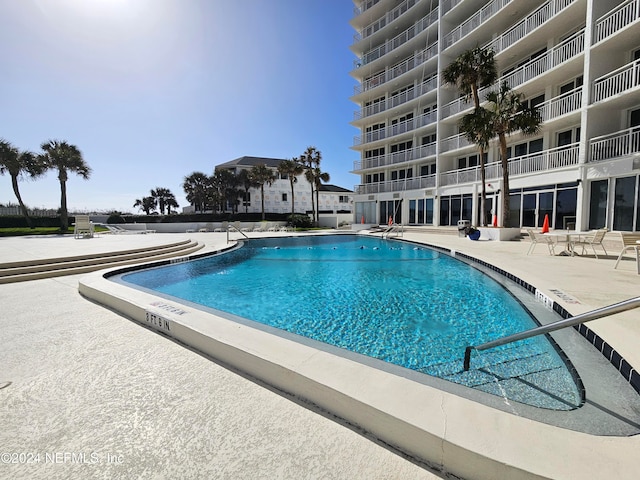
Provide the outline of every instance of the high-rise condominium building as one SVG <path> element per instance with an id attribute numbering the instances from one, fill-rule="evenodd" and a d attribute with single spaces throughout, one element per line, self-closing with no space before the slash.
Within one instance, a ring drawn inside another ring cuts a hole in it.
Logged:
<path id="1" fill-rule="evenodd" d="M 402 224 L 453 226 L 462 218 L 481 225 L 479 149 L 460 133 L 459 122 L 462 116 L 473 111 L 472 101 L 466 102 L 455 86 L 445 85 L 441 72 L 463 52 L 477 47 L 494 49 L 499 78 L 495 84 L 480 91 L 481 99 L 504 82 L 523 95 L 527 103 L 538 108 L 543 120 L 539 133 L 528 137 L 517 131 L 508 137 L 509 192 L 502 190 L 502 172 L 497 142 L 492 140 L 486 158 L 486 218 L 494 214 L 501 218 L 501 195 L 510 195 L 510 226 L 541 227 L 547 214 L 552 228 L 566 228 L 574 224 L 579 229 L 606 228 L 623 231 L 640 231 L 640 0 L 357 0 L 351 24 L 356 31 L 351 50 L 357 55 L 351 74 L 358 81 L 352 100 L 358 105 L 352 124 L 360 130 L 352 148 L 360 153 L 353 171 L 362 178 L 354 196 L 356 220 L 364 216 L 369 223 L 386 223 L 389 217 Z"/>

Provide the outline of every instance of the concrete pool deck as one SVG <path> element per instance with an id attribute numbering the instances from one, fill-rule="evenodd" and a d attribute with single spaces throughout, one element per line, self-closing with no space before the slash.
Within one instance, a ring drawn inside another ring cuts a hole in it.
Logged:
<path id="1" fill-rule="evenodd" d="M 0 316 L 0 384 L 12 382 L 0 391 L 3 427 L 0 431 L 0 451 L 28 455 L 0 466 L 1 476 L 16 478 L 135 478 L 438 478 L 430 472 L 331 419 L 296 403 L 288 396 L 255 383 L 174 342 L 78 295 L 78 275 L 1 285 L 2 309 Z M 403 238 L 458 250 L 500 267 L 540 288 L 573 315 L 639 295 L 640 280 L 633 262 L 624 262 L 614 271 L 615 256 L 597 260 L 592 257 L 550 257 L 542 247 L 527 257 L 528 242 L 473 242 L 453 236 L 406 231 Z M 540 478 L 594 478 L 606 471 L 608 478 L 635 478 L 635 455 L 640 445 L 639 436 L 618 438 L 593 436 L 557 429 L 499 412 L 483 418 L 450 416 L 444 428 L 452 443 L 467 430 L 509 430 L 522 428 L 521 434 L 530 437 L 532 448 L 522 452 L 502 452 L 499 445 L 479 447 L 495 449 L 496 458 L 526 457 Z M 93 239 L 53 238 L 0 238 L 0 263 L 13 261 L 125 249 L 192 238 L 204 243 L 209 251 L 225 247 L 225 234 L 195 233 L 117 236 L 100 235 Z M 638 310 L 590 323 L 590 327 L 611 344 L 631 365 L 640 366 Z M 448 406 L 427 400 L 412 407 L 408 401 L 401 409 L 453 411 L 458 400 L 447 398 Z M 479 459 L 468 457 L 467 472 L 477 472 L 483 467 Z M 500 478 L 514 472 L 506 467 L 492 478 Z M 39 453 L 41 461 L 28 463 L 31 455 Z M 457 455 L 453 449 L 441 455 Z"/>

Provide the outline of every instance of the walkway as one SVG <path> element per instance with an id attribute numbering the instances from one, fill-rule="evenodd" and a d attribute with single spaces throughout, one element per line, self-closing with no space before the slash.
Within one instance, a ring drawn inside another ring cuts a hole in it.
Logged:
<path id="1" fill-rule="evenodd" d="M 0 285 L 0 366 L 0 455 L 0 476 L 4 478 L 269 478 L 427 479 L 439 477 L 327 417 L 310 410 L 292 400 L 79 296 L 77 288 L 79 275 Z M 640 280 L 630 260 L 613 271 L 614 256 L 599 260 L 587 257 L 550 257 L 542 247 L 527 257 L 528 242 L 475 242 L 451 236 L 405 232 L 405 238 L 453 248 L 492 263 L 530 282 L 574 314 L 638 295 Z M 35 258 L 55 257 L 90 252 L 120 250 L 192 238 L 215 250 L 227 244 L 225 234 L 199 233 L 115 236 L 103 235 L 86 241 L 69 238 L 0 238 L 0 263 Z M 595 321 L 589 326 L 613 345 L 633 365 L 640 365 L 640 325 L 637 312 L 628 312 L 606 321 Z M 620 457 L 611 467 L 617 478 L 633 478 L 636 469 L 632 458 Z M 555 478 L 573 478 L 572 471 L 588 470 L 588 465 L 572 465 L 571 458 Z M 26 455 L 7 457 L 6 452 Z"/>

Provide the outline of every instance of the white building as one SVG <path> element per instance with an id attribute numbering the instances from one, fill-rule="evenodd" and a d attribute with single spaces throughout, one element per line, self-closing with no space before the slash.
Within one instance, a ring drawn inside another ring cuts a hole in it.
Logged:
<path id="1" fill-rule="evenodd" d="M 391 214 L 399 224 L 455 225 L 460 218 L 480 223 L 478 149 L 459 134 L 458 121 L 473 106 L 459 98 L 457 88 L 443 85 L 442 71 L 465 50 L 487 46 L 494 49 L 500 79 L 491 89 L 505 81 L 540 109 L 544 121 L 539 136 L 525 137 L 518 133 L 509 137 L 511 226 L 540 227 L 548 213 L 552 227 L 562 228 L 573 221 L 580 230 L 602 227 L 624 231 L 640 231 L 640 0 L 357 0 L 352 25 L 357 32 L 351 49 L 357 56 L 351 75 L 359 81 L 352 99 L 358 106 L 352 124 L 360 130 L 352 148 L 361 154 L 353 170 L 362 177 L 354 195 L 356 219 L 364 215 L 368 222 L 385 223 Z M 497 147 L 493 141 L 487 159 L 488 210 L 499 215 L 502 176 Z"/>
<path id="2" fill-rule="evenodd" d="M 250 170 L 254 166 L 262 164 L 273 170 L 276 178 L 272 185 L 264 184 L 264 205 L 266 213 L 292 213 L 292 199 L 291 184 L 287 175 L 280 175 L 276 169 L 283 159 L 244 156 L 216 166 L 216 169 L 227 169 L 237 175 L 242 170 Z M 349 190 L 330 184 L 322 184 L 319 193 L 319 206 L 318 210 L 320 214 L 348 214 L 352 218 L 353 200 L 352 202 L 353 192 Z M 294 188 L 295 213 L 312 213 L 311 186 L 303 174 L 297 177 Z M 249 196 L 242 201 L 238 208 L 238 212 L 258 213 L 262 212 L 261 195 L 261 188 L 250 188 Z M 313 201 L 315 203 L 315 192 Z"/>

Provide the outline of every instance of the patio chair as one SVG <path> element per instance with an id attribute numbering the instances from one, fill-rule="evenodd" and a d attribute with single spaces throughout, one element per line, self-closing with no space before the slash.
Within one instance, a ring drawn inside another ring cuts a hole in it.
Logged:
<path id="1" fill-rule="evenodd" d="M 526 229 L 527 232 L 531 241 L 531 244 L 528 251 L 527 250 L 527 255 L 531 254 L 534 250 L 536 245 L 539 243 L 547 245 L 548 250 L 550 255 L 555 255 L 555 245 L 552 238 L 546 237 L 542 234 L 536 232 L 532 229 Z"/>
<path id="2" fill-rule="evenodd" d="M 615 264 L 614 269 L 617 269 L 617 267 L 622 258 L 627 251 L 628 250 L 635 251 L 636 261 L 638 274 L 640 275 L 640 242 L 640 233 L 632 233 L 620 232 L 622 240 L 623 245 L 623 249 L 619 255 Z"/>
<path id="3" fill-rule="evenodd" d="M 575 251 L 576 246 L 580 246 L 582 250 L 581 254 L 584 254 L 586 247 L 590 246 L 594 253 L 597 260 L 599 258 L 595 249 L 595 246 L 599 246 L 604 250 L 605 255 L 609 255 L 604 247 L 603 242 L 605 236 L 607 232 L 607 229 L 599 229 L 592 235 L 587 236 L 583 239 L 575 241 L 572 241 L 572 247 Z"/>
<path id="4" fill-rule="evenodd" d="M 74 238 L 92 238 L 94 235 L 94 226 L 90 219 L 89 215 L 75 215 L 74 232 Z"/>

